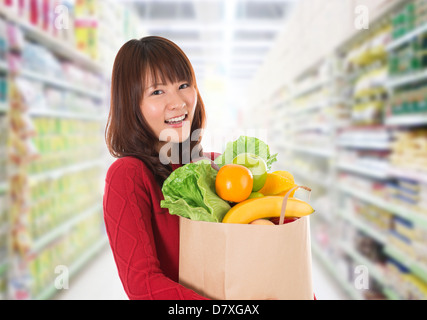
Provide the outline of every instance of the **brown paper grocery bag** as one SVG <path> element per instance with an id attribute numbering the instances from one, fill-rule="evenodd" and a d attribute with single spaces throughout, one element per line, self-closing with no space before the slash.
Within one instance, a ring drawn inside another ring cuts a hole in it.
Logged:
<path id="1" fill-rule="evenodd" d="M 180 217 L 180 246 L 179 279 L 180 283 L 204 296 L 213 299 L 233 300 L 266 299 L 313 299 L 311 250 L 309 217 L 303 217 L 291 223 L 279 225 L 258 225 L 219 223 L 195 221 Z"/>

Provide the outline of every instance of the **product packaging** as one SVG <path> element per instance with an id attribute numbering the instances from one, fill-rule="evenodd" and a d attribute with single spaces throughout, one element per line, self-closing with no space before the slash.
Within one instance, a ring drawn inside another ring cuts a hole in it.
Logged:
<path id="1" fill-rule="evenodd" d="M 180 241 L 179 280 L 181 284 L 208 298 L 223 300 L 285 300 L 313 299 L 311 246 L 309 217 L 306 216 L 290 223 L 278 225 L 262 225 L 219 223 L 191 220 L 180 216 Z M 283 221 L 287 198 L 283 200 L 281 221 Z"/>

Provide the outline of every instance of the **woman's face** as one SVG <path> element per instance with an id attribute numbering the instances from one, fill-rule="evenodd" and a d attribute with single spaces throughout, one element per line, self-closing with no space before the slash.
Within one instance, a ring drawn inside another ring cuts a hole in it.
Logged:
<path id="1" fill-rule="evenodd" d="M 155 83 L 150 78 L 144 91 L 142 102 L 140 107 L 142 114 L 155 134 L 159 139 L 159 147 L 168 142 L 178 143 L 185 141 L 189 136 L 192 122 L 197 101 L 197 95 L 196 88 L 185 81 L 170 83 Z"/>

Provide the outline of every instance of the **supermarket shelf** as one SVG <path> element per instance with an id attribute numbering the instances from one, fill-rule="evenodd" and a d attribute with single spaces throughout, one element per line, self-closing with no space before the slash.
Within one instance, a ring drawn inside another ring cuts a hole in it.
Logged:
<path id="1" fill-rule="evenodd" d="M 389 126 L 412 126 L 427 125 L 427 114 L 414 114 L 412 115 L 406 115 L 387 117 L 385 120 L 385 124 Z"/>
<path id="2" fill-rule="evenodd" d="M 78 119 L 82 120 L 97 121 L 104 121 L 105 119 L 105 115 L 103 115 L 87 114 L 80 112 L 67 111 L 50 109 L 44 108 L 46 109 L 30 109 L 29 114 L 29 115 L 34 116 L 52 117 L 59 118 Z"/>
<path id="3" fill-rule="evenodd" d="M 69 273 L 70 277 L 74 276 L 77 272 L 97 254 L 108 242 L 108 239 L 106 235 L 103 235 L 100 239 L 91 246 L 71 265 L 69 269 Z M 54 295 L 57 291 L 54 285 L 55 284 L 51 284 L 42 291 L 35 299 L 38 300 L 44 300 L 48 299 Z"/>
<path id="4" fill-rule="evenodd" d="M 4 193 L 8 191 L 8 182 L 6 181 L 0 181 L 0 194 Z"/>
<path id="5" fill-rule="evenodd" d="M 290 109 L 289 113 L 293 115 L 295 115 L 301 113 L 316 111 L 320 109 L 322 109 L 332 105 L 336 103 L 343 102 L 339 99 L 329 99 L 315 103 L 313 103 L 303 107 L 295 107 L 291 109 Z"/>
<path id="6" fill-rule="evenodd" d="M 427 282 L 427 266 L 424 264 L 418 262 L 394 246 L 389 245 L 385 247 L 385 253 L 393 258 L 398 261 L 409 269 L 410 269 L 412 273 L 413 273 L 424 281 Z"/>
<path id="7" fill-rule="evenodd" d="M 29 176 L 30 183 L 37 183 L 42 180 L 49 179 L 57 179 L 65 174 L 68 174 L 74 172 L 80 171 L 96 166 L 102 166 L 106 161 L 99 159 L 95 160 L 83 162 L 53 170 L 36 174 L 33 174 Z"/>
<path id="8" fill-rule="evenodd" d="M 293 99 L 299 98 L 312 92 L 320 89 L 324 86 L 330 82 L 328 81 L 326 81 L 322 79 L 320 80 L 319 80 L 314 83 L 299 89 L 293 94 Z"/>
<path id="9" fill-rule="evenodd" d="M 338 168 L 347 171 L 364 175 L 370 177 L 378 179 L 387 179 L 389 178 L 389 174 L 388 170 L 384 169 L 373 168 L 355 164 L 340 162 L 337 165 Z"/>
<path id="10" fill-rule="evenodd" d="M 386 85 L 388 88 L 394 88 L 412 84 L 423 81 L 427 80 L 427 70 L 422 70 L 422 71 L 406 74 L 407 75 L 397 76 L 391 77 L 387 80 Z"/>
<path id="11" fill-rule="evenodd" d="M 386 48 L 387 51 L 391 51 L 396 49 L 403 45 L 407 44 L 409 42 L 418 36 L 426 32 L 427 32 L 427 24 L 418 27 L 412 31 L 403 36 L 396 39 L 389 43 Z"/>
<path id="12" fill-rule="evenodd" d="M 309 180 L 311 184 L 312 183 L 325 187 L 329 187 L 333 184 L 331 178 L 322 178 L 322 177 L 312 173 L 313 172 L 306 172 L 302 170 L 298 170 L 292 169 L 292 173 L 296 176 Z"/>
<path id="13" fill-rule="evenodd" d="M 4 262 L 0 263 L 0 276 L 6 272 L 8 266 L 8 262 L 6 261 L 2 261 Z"/>
<path id="14" fill-rule="evenodd" d="M 352 214 L 345 214 L 343 210 L 339 210 L 339 212 L 340 216 L 353 225 L 358 229 L 369 235 L 369 236 L 373 238 L 380 243 L 385 244 L 387 240 L 387 237 L 385 233 L 381 231 L 376 228 L 371 226 L 366 222 L 359 218 L 354 217 Z"/>
<path id="15" fill-rule="evenodd" d="M 424 143 L 424 131 L 427 125 L 427 112 L 420 112 L 412 115 L 406 114 L 391 114 L 390 106 L 400 99 L 421 99 L 427 84 L 427 68 L 400 74 L 389 74 L 388 78 L 378 71 L 382 68 L 401 70 L 416 67 L 412 60 L 422 54 L 424 48 L 408 50 L 389 59 L 388 54 L 408 44 L 419 35 L 427 33 L 427 22 L 403 36 L 388 43 L 391 32 L 403 27 L 395 22 L 393 17 L 408 14 L 407 6 L 413 1 L 396 0 L 389 1 L 378 9 L 370 30 L 356 31 L 325 55 L 311 59 L 302 70 L 297 70 L 291 79 L 286 78 L 280 83 L 280 87 L 297 88 L 293 95 L 286 100 L 292 108 L 286 109 L 286 126 L 279 132 L 288 136 L 275 139 L 278 150 L 285 151 L 290 163 L 295 162 L 294 168 L 289 168 L 296 178 L 308 180 L 313 183 L 323 182 L 312 176 L 317 168 L 332 177 L 348 172 L 361 179 L 367 177 L 386 188 L 389 181 L 395 178 L 410 179 L 427 184 L 427 172 L 417 172 L 408 165 L 409 169 L 394 168 L 387 153 L 395 154 L 394 138 L 398 138 L 400 132 L 420 129 L 420 145 Z M 388 230 L 382 229 L 358 214 L 359 206 L 352 211 L 342 208 L 346 200 L 356 200 L 366 206 L 370 204 L 382 209 L 391 216 L 404 218 L 412 222 L 416 229 L 427 229 L 427 214 L 415 205 L 411 206 L 392 198 L 386 198 L 386 193 L 377 193 L 364 188 L 354 178 L 354 183 L 337 182 L 330 185 L 326 196 L 321 187 L 318 196 L 323 200 L 327 196 L 335 214 L 333 226 L 338 216 L 345 226 L 360 231 L 383 245 L 376 249 L 400 261 L 405 261 L 415 275 L 427 282 L 427 267 L 401 252 L 397 244 L 389 240 Z M 352 263 L 368 265 L 369 274 L 382 285 L 371 292 L 383 294 L 390 299 L 400 299 L 398 287 L 387 278 L 385 266 L 371 262 L 351 245 L 342 242 L 342 235 L 331 230 L 329 247 L 324 247 L 312 242 L 312 251 L 353 298 L 362 299 L 371 297 L 356 289 L 347 277 L 337 274 L 335 262 L 348 266 Z M 316 143 L 314 129 L 319 132 L 323 128 L 317 124 L 327 116 L 334 117 L 324 143 Z M 275 128 L 282 122 L 282 118 L 266 115 L 262 123 Z M 371 59 L 364 67 L 350 62 L 354 57 Z M 381 101 L 381 112 L 385 111 L 384 118 L 369 103 Z M 376 91 L 368 89 L 380 84 L 385 94 L 370 96 Z M 353 262 L 349 262 L 340 255 L 328 256 L 327 251 L 345 253 Z M 273 73 L 280 59 L 269 63 L 265 69 Z M 328 216 L 321 214 L 318 221 L 319 228 L 332 223 L 320 220 Z M 306 172 L 298 172 L 297 165 L 308 162 Z M 275 51 L 277 57 L 285 45 L 282 41 Z M 340 95 L 347 97 L 347 101 L 330 101 Z M 275 99 L 277 92 L 272 91 L 266 101 Z M 292 139 L 287 134 L 303 130 Z M 341 74 L 341 82 L 335 81 L 337 72 Z M 293 123 L 302 123 L 298 128 L 292 128 Z M 377 163 L 367 157 L 380 158 Z M 301 53 L 300 48 L 295 48 L 294 54 Z M 311 117 L 304 118 L 304 112 L 310 113 Z M 419 88 L 419 96 L 412 92 Z M 329 81 L 324 81 L 323 76 L 329 77 Z M 263 77 L 268 75 L 263 69 Z M 278 114 L 282 110 L 274 109 Z M 261 87 L 266 85 L 259 81 Z"/>
<path id="16" fill-rule="evenodd" d="M 0 113 L 5 112 L 7 112 L 9 110 L 8 103 L 6 102 L 0 102 Z"/>
<path id="17" fill-rule="evenodd" d="M 291 144 L 285 144 L 287 145 L 283 145 L 284 149 L 289 149 L 294 151 L 306 153 L 315 156 L 323 157 L 327 158 L 332 157 L 334 153 L 332 150 L 328 149 L 322 149 L 318 147 L 307 146 Z"/>
<path id="18" fill-rule="evenodd" d="M 407 219 L 411 221 L 421 227 L 427 228 L 427 216 L 397 204 L 391 202 L 387 200 L 374 195 L 372 195 L 365 191 L 361 191 L 354 188 L 344 183 L 340 183 L 339 186 L 340 190 L 357 198 L 375 205 L 392 213 Z"/>
<path id="19" fill-rule="evenodd" d="M 363 140 L 338 140 L 337 145 L 340 147 L 353 148 L 357 149 L 378 150 L 390 150 L 392 144 L 388 141 Z"/>
<path id="20" fill-rule="evenodd" d="M 335 266 L 326 255 L 322 249 L 313 241 L 311 245 L 312 247 L 312 252 L 319 258 L 320 262 L 324 265 L 326 269 L 351 298 L 355 300 L 363 300 L 362 295 L 356 290 L 352 284 L 348 281 L 340 274 L 335 271 Z"/>
<path id="21" fill-rule="evenodd" d="M 53 77 L 49 75 L 40 74 L 40 73 L 29 70 L 21 70 L 19 75 L 27 78 L 33 80 L 39 81 L 51 86 L 71 91 L 96 99 L 101 100 L 104 98 L 104 94 L 102 92 L 96 91 L 76 85 L 61 80 Z"/>
<path id="22" fill-rule="evenodd" d="M 0 72 L 7 72 L 9 70 L 7 62 L 3 60 L 0 60 Z"/>
<path id="23" fill-rule="evenodd" d="M 340 248 L 357 262 L 367 267 L 369 271 L 369 275 L 376 279 L 378 282 L 384 285 L 386 284 L 384 272 L 381 268 L 359 253 L 356 249 L 352 247 L 348 244 L 341 243 Z"/>
<path id="24" fill-rule="evenodd" d="M 80 66 L 97 73 L 102 74 L 103 70 L 102 66 L 69 44 L 53 37 L 42 30 L 21 19 L 13 13 L 9 11 L 4 7 L 0 7 L 0 15 L 19 26 L 24 32 L 29 39 L 34 40 L 58 55 L 62 57 L 73 61 Z"/>
<path id="25" fill-rule="evenodd" d="M 70 219 L 38 239 L 33 243 L 31 251 L 33 254 L 38 252 L 47 245 L 68 231 L 74 226 L 80 222 L 86 219 L 92 215 L 101 212 L 102 208 L 101 204 L 97 204 L 92 207 L 77 215 Z"/>
<path id="26" fill-rule="evenodd" d="M 390 175 L 396 178 L 400 178 L 412 180 L 424 183 L 427 183 L 427 172 L 421 172 L 408 169 L 404 169 L 391 166 L 390 165 L 389 171 Z"/>

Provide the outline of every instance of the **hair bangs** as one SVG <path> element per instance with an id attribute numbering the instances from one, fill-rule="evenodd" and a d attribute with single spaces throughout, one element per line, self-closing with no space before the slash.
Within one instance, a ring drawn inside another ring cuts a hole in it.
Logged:
<path id="1" fill-rule="evenodd" d="M 155 84 L 159 84 L 174 83 L 184 81 L 192 85 L 195 85 L 195 78 L 193 69 L 190 62 L 183 52 L 176 48 L 172 47 L 167 49 L 177 51 L 172 54 L 167 54 L 168 51 L 163 49 L 149 51 L 147 58 L 147 62 L 148 70 L 146 70 L 146 80 L 150 80 Z"/>

